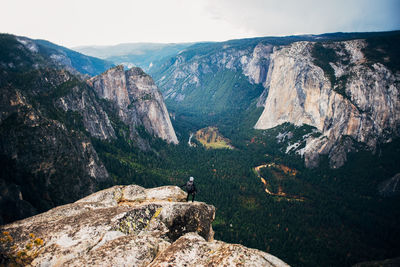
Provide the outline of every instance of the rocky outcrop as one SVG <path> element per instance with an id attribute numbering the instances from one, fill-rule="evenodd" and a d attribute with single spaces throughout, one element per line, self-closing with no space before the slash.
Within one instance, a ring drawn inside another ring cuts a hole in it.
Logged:
<path id="1" fill-rule="evenodd" d="M 348 35 L 349 41 L 335 41 L 346 38 L 346 34 L 334 34 L 317 36 L 299 36 L 276 38 L 265 38 L 242 40 L 234 40 L 222 43 L 198 44 L 188 48 L 172 59 L 166 60 L 163 65 L 151 69 L 151 73 L 155 78 L 169 104 L 179 110 L 212 114 L 222 111 L 226 112 L 231 106 L 248 108 L 257 97 L 257 107 L 264 107 L 264 111 L 255 126 L 256 129 L 269 129 L 287 122 L 297 125 L 307 124 L 315 127 L 322 135 L 318 138 L 310 136 L 307 140 L 307 146 L 296 152 L 305 157 L 306 166 L 317 167 L 321 155 L 328 155 L 331 168 L 343 166 L 349 151 L 356 151 L 358 144 L 365 144 L 367 148 L 373 151 L 379 143 L 389 142 L 392 138 L 399 135 L 399 74 L 392 70 L 396 61 L 389 58 L 396 54 L 384 49 L 396 49 L 385 45 L 385 40 L 376 49 L 363 34 Z M 321 53 L 323 68 L 315 63 L 316 59 L 313 53 L 316 43 L 329 53 Z M 256 85 L 262 85 L 265 91 L 258 93 Z M 394 32 L 393 43 L 397 40 Z M 243 82 L 243 75 L 247 82 Z M 257 96 L 252 98 L 255 92 Z M 375 45 L 378 41 L 374 39 Z"/>
<path id="2" fill-rule="evenodd" d="M 136 127 L 143 126 L 147 132 L 163 139 L 170 143 L 178 144 L 176 135 L 171 123 L 168 112 L 160 92 L 150 76 L 146 74 L 139 68 L 135 68 L 125 71 L 123 66 L 117 66 L 96 77 L 92 78 L 88 82 L 100 97 L 112 101 L 116 106 L 118 110 L 118 115 L 123 122 L 130 126 L 131 133 L 136 133 Z"/>
<path id="3" fill-rule="evenodd" d="M 264 104 L 265 109 L 254 128 L 259 129 L 268 129 L 287 122 L 297 125 L 307 124 L 316 127 L 322 134 L 319 138 L 309 137 L 304 152 L 306 165 L 310 167 L 318 165 L 320 155 L 328 155 L 330 159 L 330 164 L 333 168 L 342 166 L 346 160 L 346 154 L 353 149 L 354 144 L 358 142 L 366 144 L 373 151 L 378 143 L 390 141 L 392 137 L 399 135 L 398 127 L 400 123 L 399 76 L 393 73 L 386 67 L 379 63 L 368 66 L 361 49 L 367 44 L 361 40 L 355 40 L 324 45 L 333 50 L 341 60 L 329 63 L 334 70 L 334 80 L 345 80 L 344 84 L 333 84 L 321 68 L 315 65 L 311 52 L 315 44 L 310 42 L 298 42 L 275 51 L 271 56 L 271 62 L 265 87 L 268 88 L 268 96 Z"/>
<path id="4" fill-rule="evenodd" d="M 115 132 L 112 126 L 108 115 L 105 111 L 92 90 L 87 88 L 81 84 L 80 86 L 76 86 L 71 89 L 68 94 L 56 100 L 55 105 L 61 109 L 66 112 L 75 112 L 79 113 L 82 117 L 83 123 L 85 130 L 89 132 L 91 136 L 103 140 L 111 140 L 116 138 Z"/>
<path id="5" fill-rule="evenodd" d="M 273 51 L 273 46 L 269 44 L 265 44 L 259 43 L 254 49 L 251 55 L 242 57 L 241 60 L 242 65 L 243 73 L 249 78 L 250 82 L 258 84 L 263 84 L 266 82 L 270 61 L 270 55 Z"/>
<path id="6" fill-rule="evenodd" d="M 187 194 L 174 185 L 150 189 L 146 189 L 132 184 L 131 186 L 117 186 L 98 192 L 71 204 L 57 207 L 39 215 L 9 224 L 1 227 L 2 237 L 1 248 L 3 252 L 2 263 L 20 262 L 34 266 L 139 266 L 183 266 L 188 265 L 207 266 L 289 266 L 277 258 L 264 252 L 242 246 L 213 240 L 213 233 L 211 225 L 215 215 L 215 207 L 201 202 L 184 202 Z"/>
<path id="7" fill-rule="evenodd" d="M 245 247 L 237 244 L 230 244 L 216 240 L 208 241 L 196 233 L 188 233 L 180 238 L 170 246 L 163 251 L 158 256 L 149 266 L 165 266 L 169 265 L 176 266 L 189 266 L 195 264 L 197 266 L 250 266 L 254 267 L 263 266 L 289 266 L 277 258 L 262 251 Z"/>
<path id="8" fill-rule="evenodd" d="M 216 48 L 212 47 L 212 53 L 207 53 L 208 49 L 198 51 L 194 48 L 188 52 L 184 51 L 175 57 L 172 62 L 167 62 L 161 73 L 153 69 L 151 75 L 156 78 L 157 83 L 163 90 L 164 97 L 172 102 L 181 103 L 185 105 L 189 104 L 192 109 L 194 102 L 204 101 L 204 99 L 195 99 L 200 96 L 208 100 L 205 105 L 214 105 L 214 98 L 221 101 L 225 94 L 231 95 L 231 100 L 236 97 L 235 94 L 231 94 L 228 90 L 239 90 L 236 88 L 215 88 L 215 86 L 224 87 L 223 81 L 219 86 L 218 79 L 242 79 L 238 76 L 233 76 L 225 77 L 226 73 L 242 73 L 247 76 L 250 82 L 259 84 L 263 83 L 268 66 L 268 59 L 264 56 L 272 52 L 272 46 L 260 44 L 255 47 L 249 46 L 239 47 L 219 44 Z M 218 90 L 223 90 L 224 94 L 219 95 Z M 238 87 L 238 81 L 233 83 Z M 215 76 L 221 72 L 221 76 Z M 209 85 L 212 88 L 208 89 Z M 209 92 L 212 95 L 208 96 Z M 211 84 L 217 81 L 217 83 Z"/>

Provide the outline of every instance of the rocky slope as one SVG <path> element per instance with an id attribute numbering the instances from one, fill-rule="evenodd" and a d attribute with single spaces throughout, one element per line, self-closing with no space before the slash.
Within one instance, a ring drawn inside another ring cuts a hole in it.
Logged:
<path id="1" fill-rule="evenodd" d="M 108 266 L 114 265 L 125 266 L 288 266 L 283 261 L 267 253 L 239 245 L 213 240 L 213 232 L 211 224 L 215 216 L 215 207 L 201 202 L 185 202 L 186 195 L 179 187 L 169 186 L 150 189 L 145 189 L 135 185 L 129 186 L 116 186 L 93 194 L 74 203 L 52 209 L 45 213 L 6 225 L 0 227 L 2 233 L 0 246 L 2 250 L 1 263 L 20 263 L 35 266 L 81 266 L 85 265 Z"/>
<path id="2" fill-rule="evenodd" d="M 102 186 L 112 184 L 111 178 L 94 148 L 93 141 L 110 143 L 120 138 L 126 138 L 134 148 L 151 149 L 149 142 L 140 136 L 155 135 L 174 143 L 178 143 L 163 100 L 150 78 L 138 69 L 127 70 L 126 89 L 126 102 L 122 102 L 119 109 L 111 108 L 113 99 L 108 97 L 108 101 L 101 99 L 94 88 L 87 84 L 83 75 L 69 65 L 52 59 L 47 50 L 33 40 L 9 35 L 0 35 L 0 104 L 0 185 L 0 225 L 44 211 L 56 206 L 74 201 L 96 191 Z M 116 93 L 120 88 L 114 83 L 115 88 L 106 88 Z M 135 127 L 142 127 L 145 129 L 138 134 Z M 117 120 L 119 113 L 124 122 Z M 131 126 L 131 131 L 123 122 Z"/>
<path id="3" fill-rule="evenodd" d="M 335 72 L 332 77 L 327 76 L 322 68 L 316 65 L 312 52 L 317 44 L 308 42 L 298 42 L 275 51 L 270 58 L 271 62 L 265 87 L 268 88 L 268 96 L 265 102 L 265 108 L 255 127 L 257 129 L 268 129 L 287 122 L 297 125 L 307 124 L 316 127 L 322 134 L 319 138 L 309 137 L 305 148 L 300 153 L 304 153 L 306 166 L 317 166 L 319 155 L 328 155 L 331 167 L 341 167 L 346 160 L 346 153 L 353 150 L 356 142 L 365 144 L 373 151 L 378 143 L 391 141 L 393 137 L 399 135 L 400 114 L 399 87 L 400 75 L 394 73 L 383 64 L 376 63 L 369 66 L 362 50 L 367 44 L 362 39 L 342 42 L 323 44 L 325 50 L 332 51 L 338 56 L 335 62 L 328 62 Z"/>
<path id="4" fill-rule="evenodd" d="M 254 46 L 221 45 L 217 47 L 199 44 L 189 48 L 163 64 L 155 66 L 148 71 L 154 78 L 161 89 L 168 105 L 178 111 L 182 111 L 194 113 L 204 113 L 209 114 L 229 112 L 246 109 L 253 99 L 259 96 L 263 90 L 262 86 L 251 84 L 243 73 L 242 69 L 246 68 L 250 72 L 253 66 L 258 63 L 256 59 L 250 61 Z M 254 79 L 258 81 L 261 78 L 254 74 Z"/>
<path id="5" fill-rule="evenodd" d="M 266 80 L 269 67 L 269 56 L 273 51 L 273 47 L 289 44 L 297 41 L 328 40 L 343 38 L 342 34 L 332 34 L 324 36 L 311 36 L 268 37 L 233 40 L 224 42 L 204 43 L 198 43 L 186 48 L 170 58 L 154 63 L 148 71 L 160 88 L 169 106 L 188 112 L 223 113 L 227 111 L 246 109 L 252 101 L 259 97 L 264 89 L 262 85 Z"/>
<path id="6" fill-rule="evenodd" d="M 44 64 L 46 61 L 54 66 L 65 69 L 75 74 L 81 74 L 93 76 L 98 74 L 113 66 L 112 63 L 104 60 L 88 56 L 82 54 L 69 49 L 44 40 L 36 40 L 25 37 L 6 34 L 0 34 L 0 46 L 2 51 L 0 57 L 3 59 L 10 57 L 22 56 L 19 60 L 20 64 L 27 56 L 35 59 L 28 62 L 32 65 L 38 67 Z M 7 67 L 17 69 L 21 67 L 21 65 L 12 64 Z M 0 62 L 2 65 L 6 62 Z M 22 52 L 24 49 L 26 53 Z"/>
<path id="7" fill-rule="evenodd" d="M 130 126 L 131 133 L 135 133 L 138 126 L 143 125 L 148 132 L 165 140 L 170 143 L 178 144 L 178 141 L 171 123 L 168 112 L 161 94 L 151 78 L 140 69 L 135 67 L 125 71 L 123 66 L 121 65 L 108 70 L 104 73 L 89 80 L 89 83 L 97 93 L 99 97 L 112 101 L 117 107 L 118 111 L 118 115 L 123 122 Z"/>
<path id="8" fill-rule="evenodd" d="M 101 122 L 89 121 L 91 114 L 107 116 L 103 113 L 95 113 L 102 108 L 95 106 L 95 100 L 89 97 L 90 92 L 76 81 L 68 72 L 51 70 L 41 70 L 31 74 L 25 85 L 19 87 L 12 76 L 3 75 L 2 79 L 9 79 L 5 84 L 1 84 L 0 109 L 0 154 L 2 171 L 0 177 L 1 188 L 0 193 L 0 223 L 16 220 L 80 198 L 96 190 L 101 183 L 107 183 L 111 182 L 107 171 L 100 160 L 92 144 L 89 136 L 85 134 L 85 125 L 90 126 L 89 131 L 102 138 Z M 86 100 L 86 107 L 80 107 L 79 112 L 69 110 L 64 113 L 61 109 L 57 109 L 57 101 L 61 101 L 64 97 L 71 100 L 76 99 Z M 80 114 L 87 118 L 82 120 Z M 26 77 L 24 73 L 20 78 Z"/>
<path id="9" fill-rule="evenodd" d="M 399 41 L 399 32 L 391 33 L 339 34 L 274 38 L 265 38 L 237 40 L 213 44 L 198 44 L 188 48 L 177 56 L 150 70 L 162 90 L 167 102 L 176 110 L 181 112 L 204 111 L 211 113 L 233 110 L 238 107 L 245 109 L 258 97 L 257 105 L 265 110 L 255 125 L 256 129 L 269 129 L 287 122 L 297 125 L 307 124 L 316 128 L 322 135 L 318 138 L 308 136 L 306 147 L 296 152 L 304 157 L 307 166 L 311 167 L 318 166 L 320 155 L 328 155 L 331 168 L 339 167 L 344 164 L 348 152 L 356 150 L 357 144 L 362 144 L 373 152 L 378 144 L 390 141 L 399 134 L 399 66 L 396 45 Z M 262 85 L 263 91 L 257 89 Z M 294 141 L 291 145 L 296 146 Z"/>

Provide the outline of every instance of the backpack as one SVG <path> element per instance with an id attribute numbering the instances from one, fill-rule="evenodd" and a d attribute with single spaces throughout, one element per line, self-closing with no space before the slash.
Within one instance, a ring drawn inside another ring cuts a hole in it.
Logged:
<path id="1" fill-rule="evenodd" d="M 194 192 L 195 191 L 194 182 L 192 181 L 188 181 L 186 185 L 186 189 L 188 193 Z"/>

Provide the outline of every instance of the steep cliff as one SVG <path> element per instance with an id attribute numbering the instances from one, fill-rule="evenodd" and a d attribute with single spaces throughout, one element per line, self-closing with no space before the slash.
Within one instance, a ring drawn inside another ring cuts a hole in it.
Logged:
<path id="1" fill-rule="evenodd" d="M 316 36 L 297 36 L 277 38 L 263 38 L 236 40 L 220 43 L 197 44 L 187 48 L 177 56 L 150 70 L 162 90 L 168 104 L 177 112 L 206 112 L 210 114 L 239 111 L 245 111 L 257 98 L 257 107 L 264 107 L 264 111 L 255 125 L 255 129 L 266 130 L 287 122 L 297 125 L 307 124 L 316 128 L 321 134 L 318 138 L 313 135 L 306 138 L 307 145 L 298 149 L 289 149 L 305 158 L 306 166 L 317 167 L 321 155 L 328 155 L 331 167 L 335 168 L 343 165 L 349 151 L 356 151 L 359 145 L 374 151 L 378 144 L 390 141 L 399 134 L 399 67 L 398 54 L 399 32 L 388 33 L 332 34 Z M 297 146 L 295 141 L 289 145 Z"/>
<path id="2" fill-rule="evenodd" d="M 24 78 L 26 83 L 19 86 L 20 81 L 11 75 L 3 75 L 2 78 L 7 80 L 7 84 L 2 84 L 0 100 L 0 153 L 2 170 L 0 180 L 2 187 L 0 194 L 0 204 L 1 208 L 0 223 L 4 223 L 25 217 L 52 207 L 76 200 L 96 190 L 101 183 L 110 183 L 110 178 L 107 171 L 98 157 L 89 137 L 85 133 L 85 123 L 80 114 L 90 115 L 83 108 L 79 112 L 69 110 L 65 112 L 57 108 L 56 102 L 62 96 L 73 98 L 73 94 L 69 95 L 70 91 L 85 90 L 85 83 L 79 86 L 79 82 L 67 72 L 55 70 L 40 70 L 29 73 L 19 73 L 18 78 Z M 96 128 L 96 123 L 92 121 L 94 133 Z M 88 101 L 87 105 L 92 106 L 93 102 Z"/>
<path id="3" fill-rule="evenodd" d="M 173 58 L 160 65 L 156 65 L 148 71 L 154 78 L 162 90 L 164 96 L 169 107 L 181 112 L 205 114 L 211 114 L 236 113 L 246 109 L 250 104 L 254 100 L 261 94 L 263 88 L 260 84 L 252 82 L 255 80 L 259 83 L 262 78 L 263 70 L 258 70 L 258 75 L 252 73 L 255 65 L 260 63 L 257 58 L 252 59 L 253 51 L 256 44 L 246 45 L 217 43 L 219 44 L 199 44 L 188 48 Z M 261 45 L 256 48 L 263 52 L 268 53 L 268 49 Z M 250 83 L 246 75 L 252 76 Z"/>
<path id="4" fill-rule="evenodd" d="M 147 189 L 132 184 L 131 186 L 116 186 L 93 194 L 74 203 L 58 207 L 42 214 L 0 227 L 2 256 L 0 264 L 14 263 L 31 264 L 31 266 L 75 266 L 94 265 L 109 266 L 113 265 L 124 266 L 223 266 L 289 266 L 281 260 L 267 253 L 239 245 L 213 240 L 214 235 L 211 224 L 215 216 L 215 207 L 201 202 L 190 203 L 185 202 L 186 195 L 179 187 L 169 186 Z"/>
<path id="5" fill-rule="evenodd" d="M 356 38 L 351 34 L 329 34 L 317 36 L 312 35 L 302 36 L 274 37 L 266 37 L 232 40 L 224 42 L 202 43 L 193 44 L 171 57 L 155 62 L 148 71 L 162 91 L 168 105 L 178 111 L 191 112 L 196 113 L 200 112 L 208 114 L 241 111 L 247 109 L 252 102 L 260 96 L 264 89 L 262 85 L 266 82 L 269 65 L 269 56 L 273 51 L 274 47 L 285 45 L 298 41 L 331 40 L 342 38 Z"/>
<path id="6" fill-rule="evenodd" d="M 132 68 L 124 72 L 124 67 L 120 65 L 109 70 L 104 73 L 89 80 L 88 82 L 94 89 L 97 93 L 99 97 L 112 101 L 116 105 L 120 119 L 129 126 L 132 134 L 137 132 L 136 127 L 143 126 L 149 133 L 168 141 L 166 142 L 177 144 L 178 141 L 173 128 L 162 96 L 157 87 L 154 83 L 151 77 L 146 74 L 139 68 Z"/>
<path id="7" fill-rule="evenodd" d="M 88 75 L 82 75 L 67 62 L 55 60 L 51 55 L 57 52 L 49 49 L 31 39 L 9 35 L 0 35 L 0 166 L 0 224 L 20 219 L 81 198 L 113 182 L 108 172 L 99 157 L 92 142 L 103 142 L 110 144 L 120 137 L 123 128 L 129 133 L 128 127 L 116 120 L 115 109 L 111 108 L 113 98 L 99 94 L 110 101 L 101 100 L 96 92 L 84 79 Z M 123 81 L 129 90 L 126 94 L 126 102 L 118 102 L 118 111 L 125 123 L 135 126 L 143 126 L 150 133 L 175 143 L 177 140 L 160 93 L 150 78 L 138 69 L 129 70 Z M 140 140 L 138 135 L 129 140 L 132 147 L 141 147 L 150 148 L 149 141 Z M 118 84 L 112 84 L 110 90 L 118 92 Z M 118 96 L 114 98 L 123 101 L 123 96 Z"/>
<path id="8" fill-rule="evenodd" d="M 304 153 L 306 165 L 311 167 L 318 165 L 318 159 L 321 154 L 329 155 L 331 167 L 341 167 L 346 160 L 346 153 L 353 150 L 357 142 L 364 144 L 373 151 L 378 143 L 391 141 L 393 137 L 399 135 L 400 113 L 399 86 L 400 76 L 389 69 L 385 65 L 378 63 L 368 65 L 362 50 L 367 44 L 362 40 L 352 40 L 321 45 L 309 42 L 299 42 L 276 50 L 271 56 L 271 63 L 265 87 L 268 88 L 268 96 L 264 104 L 265 108 L 255 127 L 257 129 L 268 129 L 287 122 L 297 125 L 307 124 L 316 127 L 322 134 L 319 138 L 309 137 L 306 146 L 300 153 Z M 315 50 L 317 45 L 326 53 L 331 52 L 333 56 L 333 62 L 327 62 L 335 72 L 329 76 L 324 69 L 324 65 L 318 66 L 315 57 Z"/>

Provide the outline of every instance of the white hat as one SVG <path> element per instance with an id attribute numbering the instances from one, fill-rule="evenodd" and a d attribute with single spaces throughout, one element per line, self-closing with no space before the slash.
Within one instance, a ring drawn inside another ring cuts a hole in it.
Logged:
<path id="1" fill-rule="evenodd" d="M 194 177 L 191 177 L 190 176 L 189 181 L 194 181 Z"/>

